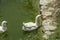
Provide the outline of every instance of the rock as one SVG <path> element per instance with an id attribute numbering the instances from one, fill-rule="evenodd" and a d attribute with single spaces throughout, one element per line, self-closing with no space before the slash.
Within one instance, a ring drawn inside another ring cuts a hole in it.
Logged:
<path id="1" fill-rule="evenodd" d="M 52 12 L 46 11 L 44 12 L 43 10 L 42 14 L 43 18 L 47 18 L 45 17 L 50 16 L 52 15 Z"/>
<path id="2" fill-rule="evenodd" d="M 53 14 L 57 13 L 54 11 L 56 11 L 55 6 L 56 6 L 56 2 L 55 4 L 56 0 L 40 0 L 41 10 L 40 9 L 43 20 L 42 18 L 42 30 L 44 33 L 43 38 L 48 39 L 51 34 L 55 33 L 54 30 L 56 30 L 57 27 L 56 26 L 57 24 L 55 18 L 54 19 L 53 15 L 56 16 Z"/>
<path id="3" fill-rule="evenodd" d="M 48 26 L 43 26 L 45 30 L 54 30 L 58 27 L 54 26 L 50 26 L 52 25 Z"/>
<path id="4" fill-rule="evenodd" d="M 48 39 L 50 37 L 46 34 L 44 34 L 43 37 L 44 39 Z"/>

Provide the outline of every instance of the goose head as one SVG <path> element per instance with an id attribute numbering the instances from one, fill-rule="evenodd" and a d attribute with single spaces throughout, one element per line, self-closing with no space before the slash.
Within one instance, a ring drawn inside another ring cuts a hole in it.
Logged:
<path id="1" fill-rule="evenodd" d="M 2 27 L 6 27 L 7 23 L 7 21 L 2 21 L 2 24 L 1 22 Z"/>

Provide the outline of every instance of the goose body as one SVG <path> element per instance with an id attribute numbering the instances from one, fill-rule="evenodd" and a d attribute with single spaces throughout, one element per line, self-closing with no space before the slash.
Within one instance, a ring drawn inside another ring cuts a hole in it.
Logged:
<path id="1" fill-rule="evenodd" d="M 38 27 L 35 23 L 31 22 L 27 22 L 29 23 L 24 23 L 23 30 L 28 31 L 30 31 L 36 29 Z"/>
<path id="2" fill-rule="evenodd" d="M 29 31 L 37 29 L 39 27 L 38 20 L 38 18 L 42 15 L 37 15 L 35 21 L 35 23 L 32 22 L 24 23 L 23 24 L 22 30 L 27 31 Z"/>
<path id="3" fill-rule="evenodd" d="M 0 26 L 0 33 L 2 33 L 6 31 L 7 29 L 6 25 L 7 21 L 3 21 Z"/>

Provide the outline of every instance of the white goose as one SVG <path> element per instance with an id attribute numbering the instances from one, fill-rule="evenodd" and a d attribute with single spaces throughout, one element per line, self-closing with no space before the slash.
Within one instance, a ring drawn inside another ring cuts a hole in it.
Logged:
<path id="1" fill-rule="evenodd" d="M 6 31 L 7 29 L 6 24 L 7 26 L 7 21 L 2 21 L 0 28 L 0 33 L 2 33 Z"/>
<path id="2" fill-rule="evenodd" d="M 40 25 L 38 23 L 38 18 L 42 15 L 37 15 L 35 21 L 35 23 L 31 22 L 25 23 L 23 21 L 23 25 L 22 30 L 27 31 L 29 31 L 37 29 Z"/>

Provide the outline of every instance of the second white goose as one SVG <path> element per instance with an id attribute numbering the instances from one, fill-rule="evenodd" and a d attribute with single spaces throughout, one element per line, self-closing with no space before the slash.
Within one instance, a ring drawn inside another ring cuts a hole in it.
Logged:
<path id="1" fill-rule="evenodd" d="M 2 21 L 0 28 L 0 33 L 2 33 L 6 31 L 7 29 L 6 24 L 7 26 L 7 21 Z"/>
<path id="2" fill-rule="evenodd" d="M 29 31 L 37 29 L 40 25 L 38 23 L 38 18 L 42 15 L 37 15 L 35 21 L 35 23 L 31 22 L 25 23 L 23 21 L 23 25 L 22 30 L 27 31 Z"/>

